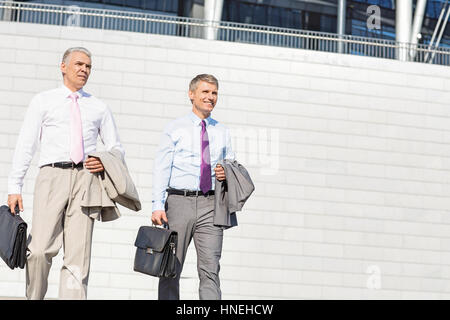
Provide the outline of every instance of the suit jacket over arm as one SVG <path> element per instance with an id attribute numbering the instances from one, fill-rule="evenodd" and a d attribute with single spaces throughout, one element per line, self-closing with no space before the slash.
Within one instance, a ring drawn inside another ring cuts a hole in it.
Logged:
<path id="1" fill-rule="evenodd" d="M 89 216 L 93 218 L 101 219 L 101 221 L 111 221 L 120 217 L 120 213 L 116 205 L 118 203 L 125 207 L 135 211 L 141 210 L 141 205 L 137 191 L 121 154 L 118 150 L 114 149 L 108 152 L 95 152 L 88 155 L 99 158 L 105 169 L 104 173 L 91 174 L 87 176 L 85 183 L 85 189 L 82 198 L 81 207 L 88 212 Z"/>
<path id="2" fill-rule="evenodd" d="M 225 159 L 220 163 L 224 169 L 226 177 L 225 181 L 218 181 L 216 177 L 215 200 L 214 225 L 221 226 L 225 228 L 233 227 L 238 225 L 236 215 L 235 213 L 242 210 L 243 206 L 254 190 L 255 188 L 248 172 L 240 163 L 235 160 L 231 160 Z"/>

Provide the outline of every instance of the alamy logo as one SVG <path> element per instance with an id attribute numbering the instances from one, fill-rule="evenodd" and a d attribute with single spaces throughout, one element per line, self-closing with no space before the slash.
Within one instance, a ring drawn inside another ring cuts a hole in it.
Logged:
<path id="1" fill-rule="evenodd" d="M 367 8 L 366 13 L 368 17 L 367 20 L 366 24 L 368 29 L 371 30 L 375 30 L 373 29 L 380 30 L 381 28 L 381 10 L 379 6 L 376 5 L 372 5 Z"/>
<path id="2" fill-rule="evenodd" d="M 81 11 L 80 7 L 75 5 L 72 5 L 68 7 L 67 10 L 68 17 L 66 21 L 66 25 L 69 27 L 75 28 L 80 27 L 81 23 L 80 20 L 81 14 L 80 16 Z"/>
<path id="3" fill-rule="evenodd" d="M 254 167 L 258 168 L 261 175 L 275 175 L 279 173 L 280 163 L 280 130 L 277 128 L 248 128 L 236 127 L 231 129 L 231 145 L 238 161 L 245 166 Z M 201 150 L 200 144 L 197 140 L 192 138 L 198 135 L 198 128 L 193 127 L 191 135 L 184 127 L 177 130 L 172 134 L 175 140 L 179 141 L 181 139 L 181 143 L 177 143 L 177 148 L 183 158 L 182 162 L 198 165 L 199 158 L 188 156 L 187 150 L 198 150 L 199 154 Z M 222 152 L 217 146 L 225 145 L 226 141 L 221 139 L 219 136 L 215 138 L 208 134 L 208 139 L 215 139 L 214 143 L 208 146 L 208 151 L 211 157 L 217 158 L 219 161 L 225 159 L 226 154 L 222 154 Z"/>
<path id="4" fill-rule="evenodd" d="M 375 265 L 371 265 L 366 269 L 366 273 L 370 275 L 369 276 L 366 284 L 368 289 L 381 289 L 381 270 L 379 266 Z"/>
<path id="5" fill-rule="evenodd" d="M 233 130 L 235 141 L 236 150 L 245 150 L 245 152 L 239 154 L 239 160 L 251 166 L 255 166 L 260 168 L 260 175 L 276 175 L 279 171 L 280 149 L 280 130 L 275 128 L 270 129 L 264 128 L 238 128 Z"/>
<path id="6" fill-rule="evenodd" d="M 82 273 L 80 267 L 73 265 L 69 265 L 65 267 L 68 274 L 65 285 L 67 290 L 81 290 L 82 288 L 86 289 L 87 285 L 88 284 L 83 284 L 82 277 Z"/>

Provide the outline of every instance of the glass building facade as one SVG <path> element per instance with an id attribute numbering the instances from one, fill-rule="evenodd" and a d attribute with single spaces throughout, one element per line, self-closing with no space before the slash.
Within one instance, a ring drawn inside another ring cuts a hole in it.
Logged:
<path id="1" fill-rule="evenodd" d="M 59 5 L 75 5 L 83 7 L 87 7 L 107 9 L 131 11 L 144 11 L 154 13 L 160 13 L 174 15 L 181 15 L 183 14 L 177 10 L 181 7 L 182 0 L 76 0 L 72 1 L 60 0 L 18 0 L 18 2 L 24 2 L 41 3 Z"/>
<path id="2" fill-rule="evenodd" d="M 289 0 L 224 0 L 224 7 L 222 20 L 244 23 L 277 26 L 279 27 L 337 33 L 337 0 L 323 0 L 311 1 Z M 346 19 L 346 34 L 383 39 L 395 40 L 395 0 L 347 0 Z M 418 43 L 429 43 L 445 0 L 428 0 L 421 33 L 422 37 Z M 367 10 L 370 5 L 375 5 L 379 7 L 380 11 L 381 22 L 378 29 L 367 27 L 367 20 L 369 16 Z M 440 45 L 450 46 L 450 22 L 446 27 Z M 414 5 L 413 10 L 417 1 L 413 1 Z"/>
<path id="3" fill-rule="evenodd" d="M 336 33 L 337 27 L 337 0 L 223 0 L 222 21 L 226 21 L 251 24 L 273 26 L 287 28 Z M 395 0 L 347 0 L 346 13 L 346 34 L 374 38 L 395 40 Z M 202 18 L 202 9 L 204 5 L 204 0 L 79 0 L 75 1 L 55 0 L 34 0 L 25 2 L 33 2 L 64 5 L 74 5 L 110 9 L 130 10 L 189 17 Z M 429 44 L 431 38 L 444 4 L 446 0 L 428 0 L 419 43 Z M 378 28 L 367 28 L 368 15 L 367 10 L 370 5 L 375 5 L 379 7 L 381 20 Z M 448 23 L 444 31 L 440 45 L 446 47 L 450 47 L 450 23 Z M 413 11 L 417 0 L 413 0 Z"/>
<path id="4" fill-rule="evenodd" d="M 164 1 L 158 0 L 77 0 L 83 2 L 95 3 L 99 3 L 107 5 L 111 5 L 121 7 L 134 8 L 143 10 L 156 11 L 171 13 L 178 14 L 178 8 L 179 0 L 162 0 Z"/>

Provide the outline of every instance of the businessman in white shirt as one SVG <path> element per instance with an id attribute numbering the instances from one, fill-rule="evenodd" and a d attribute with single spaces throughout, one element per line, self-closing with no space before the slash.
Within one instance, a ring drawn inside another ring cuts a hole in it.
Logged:
<path id="1" fill-rule="evenodd" d="M 189 86 L 189 97 L 192 103 L 192 111 L 186 115 L 171 122 L 164 129 L 154 163 L 153 180 L 153 203 L 152 222 L 158 225 L 168 221 L 169 228 L 178 232 L 177 264 L 177 278 L 160 278 L 158 296 L 162 300 L 174 300 L 179 299 L 179 282 L 188 246 L 193 238 L 197 252 L 197 268 L 200 281 L 199 286 L 199 298 L 209 300 L 221 299 L 221 292 L 219 275 L 223 236 L 223 228 L 213 224 L 214 212 L 215 179 L 222 181 L 226 179 L 224 169 L 216 164 L 222 159 L 234 159 L 234 154 L 231 147 L 231 139 L 229 131 L 225 126 L 212 118 L 211 114 L 217 102 L 218 94 L 218 81 L 214 76 L 207 74 L 201 74 L 192 79 Z"/>
<path id="2" fill-rule="evenodd" d="M 104 169 L 101 160 L 86 156 L 91 152 L 96 151 L 97 139 L 99 135 L 107 150 L 116 148 L 124 155 L 112 114 L 106 104 L 83 90 L 91 71 L 91 54 L 86 48 L 76 47 L 65 51 L 60 67 L 63 77 L 63 84 L 58 88 L 39 93 L 33 97 L 28 107 L 18 139 L 12 163 L 12 168 L 8 180 L 8 205 L 13 215 L 16 204 L 23 211 L 22 187 L 24 178 L 38 145 L 40 145 L 39 172 L 35 183 L 33 207 L 32 226 L 29 237 L 26 271 L 26 295 L 28 299 L 44 299 L 47 290 L 49 273 L 53 257 L 57 255 L 62 246 L 64 246 L 64 260 L 60 275 L 59 299 L 86 299 L 91 255 L 92 234 L 94 221 L 88 214 L 81 209 L 80 203 L 82 196 L 80 190 L 85 176 L 92 173 L 102 172 Z"/>

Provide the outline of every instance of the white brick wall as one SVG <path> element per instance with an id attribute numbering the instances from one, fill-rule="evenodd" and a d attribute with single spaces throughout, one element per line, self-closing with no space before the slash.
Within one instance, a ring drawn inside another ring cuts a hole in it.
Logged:
<path id="1" fill-rule="evenodd" d="M 223 299 L 257 299 L 348 298 L 378 299 L 427 298 L 448 299 L 450 295 L 450 162 L 449 131 L 450 69 L 446 67 L 310 51 L 132 33 L 81 29 L 74 32 L 63 27 L 0 22 L 0 151 L 0 198 L 6 203 L 6 185 L 14 147 L 27 105 L 34 93 L 60 85 L 58 63 L 63 52 L 69 46 L 85 46 L 93 52 L 93 70 L 87 89 L 111 106 L 126 153 L 127 162 L 143 203 L 143 209 L 139 214 L 123 209 L 120 221 L 95 224 L 92 264 L 88 295 L 89 299 L 155 299 L 157 295 L 157 279 L 133 272 L 134 241 L 138 227 L 150 223 L 151 208 L 152 166 L 161 131 L 166 123 L 190 110 L 186 89 L 191 78 L 199 73 L 213 73 L 220 79 L 220 100 L 214 113 L 216 118 L 231 127 L 238 158 L 249 169 L 256 186 L 255 192 L 239 216 L 239 227 L 226 231 L 221 266 Z M 24 297 L 24 270 L 10 270 L 0 262 L 0 296 Z M 195 249 L 193 245 L 189 250 L 181 282 L 181 297 L 187 299 L 197 299 L 198 289 Z M 25 180 L 25 220 L 32 226 L 32 194 L 37 171 L 35 158 Z M 48 298 L 57 297 L 62 252 L 55 258 L 49 279 Z M 240 139 L 239 134 L 246 134 L 247 141 Z"/>

